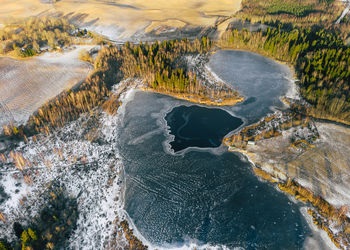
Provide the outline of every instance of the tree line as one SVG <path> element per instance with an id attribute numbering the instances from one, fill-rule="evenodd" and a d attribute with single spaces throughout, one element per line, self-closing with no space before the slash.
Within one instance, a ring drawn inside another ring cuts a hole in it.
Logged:
<path id="1" fill-rule="evenodd" d="M 237 93 L 228 88 L 209 88 L 194 72 L 189 69 L 185 59 L 185 55 L 201 54 L 206 53 L 212 49 L 213 43 L 210 39 L 206 37 L 192 41 L 187 39 L 148 43 L 133 44 L 127 43 L 123 46 L 106 48 L 100 53 L 95 62 L 95 67 L 103 67 L 108 64 L 108 56 L 121 61 L 121 65 L 120 70 L 123 72 L 124 78 L 140 78 L 146 83 L 147 87 L 155 90 L 173 93 L 183 93 L 201 96 L 209 96 L 214 99 L 222 99 L 236 97 Z"/>
<path id="2" fill-rule="evenodd" d="M 235 15 L 239 18 L 245 20 L 249 20 L 252 22 L 260 22 L 265 23 L 280 20 L 302 26 L 310 26 L 314 24 L 321 24 L 327 26 L 333 23 L 342 11 L 342 7 L 333 0 L 306 0 L 302 1 L 296 0 L 274 0 L 270 1 L 260 0 L 243 0 L 241 4 L 241 10 Z"/>
<path id="3" fill-rule="evenodd" d="M 151 44 L 145 43 L 135 44 L 127 43 L 120 48 L 116 47 L 105 49 L 96 60 L 95 65 L 97 67 L 105 65 L 101 60 L 106 54 L 110 54 L 119 59 L 122 60 L 121 70 L 123 73 L 125 78 L 141 78 L 146 81 L 149 87 L 157 89 L 170 90 L 175 92 L 198 91 L 199 86 L 194 87 L 197 83 L 195 75 L 188 71 L 186 67 L 182 67 L 180 60 L 180 57 L 189 53 L 205 53 L 211 49 L 212 43 L 208 38 L 205 37 L 200 40 L 196 39 L 193 43 L 187 39 L 171 41 L 156 42 Z"/>
<path id="4" fill-rule="evenodd" d="M 268 14 L 276 15 L 285 13 L 288 14 L 293 15 L 297 17 L 303 17 L 309 14 L 314 8 L 314 6 L 310 4 L 306 4 L 306 5 L 294 2 L 286 2 L 274 1 L 273 3 L 266 8 Z"/>

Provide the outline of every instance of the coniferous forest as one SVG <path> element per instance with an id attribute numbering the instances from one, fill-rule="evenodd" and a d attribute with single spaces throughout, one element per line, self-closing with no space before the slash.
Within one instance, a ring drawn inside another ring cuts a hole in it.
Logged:
<path id="1" fill-rule="evenodd" d="M 327 27 L 331 26 L 334 21 L 340 14 L 343 8 L 337 1 L 331 0 L 272 0 L 268 1 L 258 0 L 243 0 L 241 6 L 241 10 L 235 15 L 242 20 L 248 20 L 251 22 L 263 22 L 261 23 L 269 22 L 282 21 L 286 23 L 291 23 L 305 27 L 317 23 Z"/>
<path id="2" fill-rule="evenodd" d="M 201 41 L 197 40 L 191 42 L 188 40 L 156 42 L 151 44 L 145 43 L 141 43 L 137 45 L 127 43 L 120 48 L 117 47 L 107 48 L 100 54 L 95 63 L 95 68 L 103 67 L 104 63 L 105 57 L 111 56 L 122 60 L 121 70 L 125 78 L 139 78 L 141 77 L 148 82 L 149 86 L 154 88 L 167 89 L 177 92 L 182 92 L 187 91 L 197 83 L 196 76 L 190 73 L 184 68 L 179 65 L 179 56 L 190 53 L 201 53 L 208 52 L 211 47 L 210 39 L 204 38 Z"/>
<path id="3" fill-rule="evenodd" d="M 290 63 L 295 67 L 297 77 L 300 81 L 298 83 L 302 95 L 312 106 L 310 114 L 316 117 L 329 119 L 346 122 L 350 122 L 350 94 L 349 90 L 350 70 L 350 49 L 341 38 L 339 32 L 335 30 L 329 30 L 316 26 L 306 27 L 302 28 L 289 25 L 277 24 L 275 27 L 271 26 L 264 31 L 252 32 L 245 30 L 239 31 L 235 29 L 226 31 L 222 38 L 220 45 L 224 47 L 247 49 Z"/>
<path id="4" fill-rule="evenodd" d="M 228 88 L 209 89 L 196 75 L 197 74 L 188 68 L 185 57 L 188 55 L 193 55 L 204 54 L 212 50 L 213 44 L 209 38 L 203 37 L 202 39 L 198 39 L 191 41 L 187 39 L 148 43 L 141 43 L 137 45 L 128 43 L 119 48 L 115 47 L 105 48 L 96 60 L 95 65 L 96 68 L 103 67 L 109 59 L 105 59 L 111 57 L 116 58 L 121 61 L 121 67 L 120 69 L 123 74 L 124 78 L 137 78 L 141 79 L 146 83 L 148 87 L 155 90 L 173 93 L 182 93 L 200 96 L 209 96 L 215 99 L 222 99 L 236 97 L 237 93 Z"/>
<path id="5" fill-rule="evenodd" d="M 194 10 L 183 16 L 167 17 L 167 4 L 150 9 L 136 1 L 69 1 L 51 0 L 27 1 L 24 7 L 15 2 L 4 4 L 0 16 L 0 56 L 6 58 L 0 68 L 0 93 L 10 92 L 9 98 L 0 96 L 0 112 L 6 113 L 3 129 L 0 140 L 0 249 L 56 249 L 79 248 L 110 249 L 148 249 L 148 244 L 167 246 L 189 247 L 197 243 L 230 247 L 310 248 L 309 242 L 315 245 L 323 235 L 314 234 L 310 221 L 339 248 L 346 249 L 350 246 L 350 218 L 347 193 L 350 144 L 348 139 L 350 120 L 350 0 L 264 0 L 246 0 L 230 1 L 229 6 L 223 1 L 189 1 L 185 4 Z M 179 105 L 190 106 L 184 100 L 201 105 L 224 106 L 222 110 L 242 121 L 217 145 L 212 140 L 211 129 L 222 138 L 220 127 L 210 128 L 212 123 L 230 127 L 228 120 L 195 111 L 174 116 L 173 109 Z M 255 71 L 255 63 L 246 63 L 242 54 L 249 55 L 259 63 L 259 58 L 245 52 L 231 61 L 218 55 L 216 63 L 211 55 L 221 49 L 253 51 L 288 65 L 295 75 L 297 90 L 289 86 L 283 69 L 274 64 L 271 72 L 267 58 Z M 289 212 L 293 207 L 287 198 L 271 193 L 268 186 L 260 186 L 245 168 L 250 166 L 256 175 L 263 180 L 275 183 L 275 187 L 304 204 Z M 40 108 L 25 110 L 25 118 L 19 123 L 11 110 L 26 108 L 12 99 L 28 100 L 34 96 L 41 97 Z M 179 153 L 171 142 L 198 140 L 200 145 L 203 136 L 213 145 L 202 145 Z M 40 79 L 31 74 L 35 65 L 49 65 L 50 73 L 40 73 Z M 60 76 L 68 85 L 53 86 L 58 79 L 55 70 L 60 71 L 64 72 Z M 18 82 L 33 81 L 34 85 L 16 84 L 21 75 L 30 76 Z M 135 90 L 156 92 L 150 95 L 133 94 Z M 235 197 L 230 193 L 238 188 L 244 191 Z M 263 202 L 252 190 L 264 193 Z M 310 215 L 306 223 L 301 220 L 306 211 Z M 75 65 L 80 65 L 79 76 L 75 77 Z M 182 101 L 172 101 L 162 95 L 172 96 Z M 41 89 L 55 89 L 41 95 Z M 233 159 L 226 151 L 236 151 Z M 186 12 L 183 4 L 178 4 L 182 12 Z M 147 10 L 142 18 L 136 14 Z M 237 152 L 250 158 L 237 157 Z M 17 70 L 22 62 L 27 66 Z M 285 109 L 279 100 L 289 105 Z M 219 218 L 225 218 L 224 228 Z M 245 197 L 244 204 L 239 202 L 241 197 Z M 280 96 L 289 87 L 285 97 Z M 242 92 L 235 92 L 233 85 Z M 241 101 L 239 107 L 231 107 Z M 197 114 L 201 121 L 196 124 Z M 62 58 L 55 52 L 62 52 Z"/>

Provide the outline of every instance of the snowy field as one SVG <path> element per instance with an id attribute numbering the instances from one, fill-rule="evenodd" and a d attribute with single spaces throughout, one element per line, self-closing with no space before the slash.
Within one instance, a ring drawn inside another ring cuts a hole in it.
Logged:
<path id="1" fill-rule="evenodd" d="M 53 52 L 46 53 L 41 56 L 23 60 L 18 60 L 5 57 L 0 57 L 0 126 L 6 125 L 11 122 L 18 124 L 25 123 L 29 116 L 43 104 L 63 91 L 72 87 L 84 79 L 93 67 L 87 63 L 83 62 L 78 59 L 78 54 L 81 49 L 91 49 L 93 46 L 79 46 L 64 53 Z"/>

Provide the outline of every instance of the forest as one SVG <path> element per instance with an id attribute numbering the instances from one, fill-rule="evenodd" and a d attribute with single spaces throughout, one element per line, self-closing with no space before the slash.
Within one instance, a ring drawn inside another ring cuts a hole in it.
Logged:
<path id="1" fill-rule="evenodd" d="M 7 24 L 0 30 L 0 54 L 5 54 L 9 53 L 16 57 L 29 57 L 40 53 L 46 47 L 53 49 L 70 45 L 73 40 L 75 30 L 75 26 L 71 24 L 65 19 L 42 17 L 44 18 L 37 18 L 33 17 L 25 20 Z"/>
<path id="2" fill-rule="evenodd" d="M 211 41 L 204 37 L 201 41 L 197 40 L 191 42 L 186 39 L 179 41 L 172 41 L 156 42 L 151 44 L 145 43 L 141 43 L 137 45 L 127 43 L 120 48 L 115 47 L 106 49 L 95 61 L 95 65 L 97 68 L 104 64 L 100 60 L 107 54 L 113 54 L 114 56 L 122 61 L 121 71 L 123 72 L 125 78 L 141 78 L 148 82 L 149 86 L 155 88 L 167 89 L 178 92 L 190 91 L 190 87 L 194 87 L 197 83 L 196 76 L 189 73 L 185 68 L 180 66 L 179 57 L 185 54 L 192 53 L 204 53 L 210 50 L 211 46 Z"/>
<path id="3" fill-rule="evenodd" d="M 274 15 L 275 14 L 284 14 L 282 13 L 293 15 L 297 17 L 303 17 L 307 15 L 313 10 L 314 6 L 310 4 L 306 4 L 306 5 L 298 3 L 292 2 L 287 2 L 273 1 L 266 9 L 268 14 Z"/>
<path id="4" fill-rule="evenodd" d="M 185 59 L 186 55 L 204 54 L 211 50 L 213 44 L 209 38 L 203 37 L 202 39 L 198 39 L 191 41 L 187 39 L 171 41 L 155 42 L 151 44 L 145 43 L 136 44 L 127 43 L 120 48 L 115 47 L 106 49 L 95 61 L 95 67 L 102 65 L 99 59 L 109 53 L 122 62 L 121 69 L 125 78 L 141 78 L 147 87 L 159 91 L 169 93 L 184 93 L 200 97 L 209 97 L 215 100 L 235 97 L 239 95 L 228 87 L 214 88 L 210 88 L 205 84 L 204 80 L 197 77 L 194 72 L 190 70 Z"/>
<path id="5" fill-rule="evenodd" d="M 287 62 L 295 67 L 301 94 L 312 106 L 304 111 L 306 115 L 350 123 L 350 48 L 345 44 L 343 31 L 305 24 L 319 18 L 322 9 L 325 23 L 335 17 L 328 11 L 335 7 L 332 1 L 308 0 L 297 6 L 291 2 L 278 0 L 272 1 L 246 0 L 242 3 L 244 7 L 240 15 L 248 14 L 254 4 L 260 4 L 253 16 L 262 16 L 269 21 L 267 29 L 254 32 L 232 29 L 225 32 L 218 45 L 223 48 L 246 49 Z M 7 136 L 25 137 L 40 132 L 48 133 L 50 128 L 62 127 L 65 123 L 78 118 L 82 114 L 93 114 L 98 106 L 110 113 L 115 113 L 120 105 L 119 98 L 112 93 L 112 86 L 124 79 L 141 79 L 148 88 L 169 93 L 179 93 L 208 96 L 213 99 L 221 99 L 237 97 L 237 93 L 228 88 L 214 89 L 208 87 L 203 79 L 189 68 L 184 59 L 187 55 L 207 54 L 216 46 L 209 38 L 204 37 L 199 40 L 190 41 L 186 39 L 160 42 L 134 44 L 128 43 L 121 46 L 103 46 L 94 62 L 94 71 L 84 82 L 73 89 L 64 92 L 44 105 L 30 118 L 26 125 L 18 128 L 11 126 L 3 128 Z M 54 48 L 67 46 L 72 43 L 75 28 L 63 19 L 39 19 L 33 18 L 21 24 L 5 26 L 0 32 L 0 53 L 12 53 L 19 57 L 27 57 L 40 53 L 44 47 Z M 0 249 L 15 246 L 19 248 L 33 247 L 50 248 L 56 246 L 74 227 L 77 215 L 75 201 L 69 201 L 67 206 L 52 213 L 45 207 L 39 217 L 30 225 L 25 227 L 17 225 L 15 242 L 0 242 Z M 256 134 L 258 126 L 265 127 L 274 117 L 265 118 L 261 123 L 245 128 L 235 137 L 231 137 L 232 143 L 272 137 L 279 134 L 281 130 L 297 125 L 308 126 L 308 119 L 304 119 L 304 114 L 297 114 L 279 127 Z M 58 207 L 57 202 L 67 197 L 55 189 L 48 199 L 53 207 Z M 296 20 L 303 25 L 297 26 L 275 22 L 281 15 L 290 20 Z M 128 230 L 127 222 L 121 222 L 123 230 L 129 233 L 139 248 L 141 243 L 136 241 Z M 295 189 L 296 184 L 279 185 L 286 190 Z M 79 56 L 89 61 L 93 59 L 86 53 Z M 80 33 L 76 36 L 84 36 L 86 32 Z M 63 224 L 69 220 L 73 225 Z M 298 186 L 298 193 L 302 192 Z M 53 220 L 53 216 L 59 219 Z"/>
<path id="6" fill-rule="evenodd" d="M 301 94 L 313 106 L 308 113 L 314 117 L 334 120 L 346 123 L 350 123 L 350 94 L 349 90 L 350 70 L 350 48 L 344 42 L 340 35 L 339 31 L 333 30 L 327 30 L 318 26 L 306 27 L 297 27 L 288 25 L 278 24 L 277 27 L 269 27 L 265 31 L 251 32 L 244 30 L 240 31 L 236 30 L 227 30 L 219 44 L 223 47 L 247 49 L 290 63 L 295 67 Z"/>
<path id="7" fill-rule="evenodd" d="M 135 45 L 128 43 L 122 46 L 107 46 L 103 47 L 96 58 L 92 74 L 81 84 L 74 89 L 66 91 L 45 104 L 34 114 L 30 118 L 26 125 L 18 127 L 12 126 L 3 127 L 5 135 L 17 138 L 25 138 L 38 132 L 47 133 L 52 129 L 63 127 L 64 123 L 77 119 L 81 114 L 92 115 L 98 112 L 100 107 L 110 113 L 115 113 L 120 104 L 119 97 L 112 93 L 112 87 L 123 79 L 138 78 L 144 79 L 151 88 L 168 88 L 172 91 L 192 91 L 197 92 L 204 91 L 205 86 L 201 86 L 197 78 L 188 71 L 180 57 L 187 54 L 205 53 L 211 49 L 212 44 L 210 40 L 205 37 L 200 40 L 191 41 L 187 40 L 156 42 L 152 44 L 143 44 Z M 64 237 L 70 233 L 75 227 L 77 215 L 74 201 L 62 202 L 66 197 L 60 189 L 49 192 L 50 197 L 43 197 L 50 201 L 48 206 L 55 209 L 44 208 L 38 217 L 33 222 L 26 226 L 16 223 L 15 231 L 17 238 L 10 242 L 5 239 L 0 239 L 0 249 L 22 248 L 45 249 L 65 248 L 61 244 L 65 244 Z M 122 221 L 118 224 L 127 237 L 129 244 L 137 249 L 148 249 L 133 234 L 126 221 Z M 61 207 L 61 204 L 68 204 L 68 207 Z"/>
<path id="8" fill-rule="evenodd" d="M 328 26 L 339 16 L 343 8 L 341 6 L 337 1 L 331 0 L 275 0 L 270 1 L 260 0 L 243 0 L 241 6 L 242 6 L 241 10 L 235 16 L 244 20 L 249 20 L 252 22 L 262 22 L 262 23 L 280 20 L 302 26 L 309 26 L 316 23 Z"/>

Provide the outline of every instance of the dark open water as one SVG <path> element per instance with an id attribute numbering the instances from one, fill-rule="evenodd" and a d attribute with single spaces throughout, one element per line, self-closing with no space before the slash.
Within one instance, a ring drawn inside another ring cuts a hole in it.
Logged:
<path id="1" fill-rule="evenodd" d="M 221 109 L 206 108 L 194 105 L 192 106 L 183 106 L 175 107 L 172 111 L 167 114 L 165 118 L 171 131 L 171 134 L 175 136 L 174 141 L 170 142 L 171 147 L 176 152 L 191 147 L 202 147 L 200 148 L 210 147 L 214 148 L 220 146 L 223 138 L 230 132 L 236 129 L 243 124 L 242 120 L 231 115 L 227 112 Z"/>

